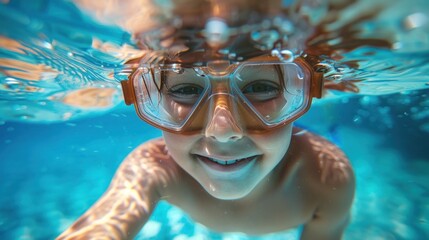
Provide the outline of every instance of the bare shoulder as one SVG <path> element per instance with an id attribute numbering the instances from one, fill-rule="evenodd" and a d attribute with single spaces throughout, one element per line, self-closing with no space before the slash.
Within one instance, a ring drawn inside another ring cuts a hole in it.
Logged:
<path id="1" fill-rule="evenodd" d="M 315 239 L 315 236 L 319 236 L 318 239 L 339 239 L 343 230 L 346 226 L 350 216 L 350 211 L 354 197 L 355 187 L 355 178 L 353 170 L 348 158 L 341 149 L 329 141 L 318 135 L 306 131 L 302 131 L 294 135 L 296 145 L 303 162 L 303 166 L 306 176 L 305 180 L 309 189 L 308 196 L 317 199 L 314 208 L 313 218 L 305 227 L 303 235 L 303 239 Z"/>
<path id="2" fill-rule="evenodd" d="M 120 179 L 121 179 L 130 184 L 140 186 L 150 184 L 166 186 L 176 177 L 178 169 L 177 165 L 171 158 L 166 147 L 163 138 L 158 138 L 156 139 L 150 140 L 136 147 L 125 159 L 116 173 L 115 178 L 120 181 L 113 181 L 112 184 L 116 182 L 121 183 Z"/>
<path id="3" fill-rule="evenodd" d="M 321 184 L 329 186 L 338 186 L 354 184 L 354 175 L 352 167 L 348 158 L 340 148 L 326 139 L 313 133 L 307 131 L 303 131 L 295 135 L 300 149 L 306 154 L 303 154 L 307 161 L 306 161 L 311 168 L 315 170 L 314 173 L 317 181 Z"/>
<path id="4" fill-rule="evenodd" d="M 355 187 L 355 178 L 353 169 L 348 158 L 342 150 L 334 144 L 322 137 L 307 131 L 302 131 L 299 133 L 295 133 L 294 136 L 297 148 L 303 161 L 303 168 L 306 175 L 305 180 L 307 185 L 311 190 L 313 197 L 318 198 L 318 205 L 314 216 L 337 217 L 344 214 L 348 214 L 350 208 L 354 197 Z"/>
<path id="5" fill-rule="evenodd" d="M 125 161 L 130 163 L 137 164 L 137 165 L 143 161 L 140 160 L 145 159 L 144 163 L 150 162 L 154 163 L 153 164 L 161 162 L 168 161 L 169 159 L 168 155 L 168 151 L 162 138 L 156 138 L 158 139 L 153 139 L 143 143 L 137 147 L 126 157 Z"/>

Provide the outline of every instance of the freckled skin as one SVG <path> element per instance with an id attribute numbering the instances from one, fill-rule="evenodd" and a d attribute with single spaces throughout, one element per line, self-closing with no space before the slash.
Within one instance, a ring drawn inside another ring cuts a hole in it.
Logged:
<path id="1" fill-rule="evenodd" d="M 302 240 L 330 240 L 341 239 L 342 234 L 349 221 L 355 186 L 354 174 L 348 160 L 342 151 L 326 140 L 311 133 L 294 129 L 289 148 L 286 154 L 270 173 L 245 197 L 231 200 L 225 200 L 213 197 L 189 174 L 181 168 L 171 156 L 163 139 L 157 139 L 144 143 L 133 151 L 122 163 L 106 192 L 94 205 L 57 239 L 132 239 L 145 223 L 159 200 L 165 200 L 183 209 L 196 221 L 216 231 L 227 232 L 242 232 L 253 235 L 257 235 L 281 231 L 303 225 Z"/>

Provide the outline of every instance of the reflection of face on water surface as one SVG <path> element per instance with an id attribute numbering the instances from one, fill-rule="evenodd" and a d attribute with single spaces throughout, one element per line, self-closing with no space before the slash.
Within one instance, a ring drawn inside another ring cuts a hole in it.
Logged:
<path id="1" fill-rule="evenodd" d="M 4 113 L 2 118 L 26 121 L 59 121 L 107 110 L 111 108 L 83 108 L 62 103 L 68 93 L 81 88 L 110 88 L 119 94 L 118 79 L 124 79 L 126 72 L 120 73 L 123 65 L 126 61 L 141 56 L 138 33 L 158 23 L 154 21 L 150 22 L 144 17 L 155 15 L 170 14 L 174 5 L 166 1 L 164 5 L 158 6 L 153 2 L 147 1 L 146 7 L 138 7 L 141 1 L 131 1 L 126 5 L 110 1 L 99 2 L 79 1 L 79 7 L 85 10 L 84 15 L 72 6 L 59 3 L 48 3 L 46 9 L 39 5 L 23 7 L 18 0 L 11 4 L 3 4 L 2 8 L 12 8 L 18 11 L 3 11 L 3 15 L 8 27 L 2 30 L 2 49 L 5 54 L 0 60 L 4 70 L 1 90 L 6 96 L 0 107 Z M 427 2 L 415 0 L 415 4 L 408 4 L 403 1 L 380 1 L 350 1 L 345 4 L 320 2 L 320 4 L 295 10 L 299 3 L 308 4 L 312 1 L 288 1 L 284 3 L 291 11 L 287 12 L 288 20 L 284 29 L 290 31 L 287 43 L 290 48 L 298 51 L 303 50 L 318 57 L 315 61 L 320 61 L 320 66 L 325 72 L 325 83 L 332 88 L 347 89 L 353 91 L 359 88 L 361 93 L 382 94 L 425 87 L 427 68 L 425 53 L 428 49 L 428 18 L 422 10 L 427 8 Z M 110 97 L 114 106 L 121 102 L 121 98 L 114 94 Z M 30 25 L 15 21 L 16 17 L 32 21 Z M 37 113 L 37 111 L 49 112 L 47 119 Z M 262 31 L 253 36 L 266 36 L 267 32 Z M 28 77 L 22 78 L 22 73 L 34 79 L 30 82 Z M 41 75 L 34 69 L 45 69 Z M 325 12 L 330 3 L 329 14 Z M 56 12 L 71 13 L 60 15 Z M 311 16 L 310 20 L 305 20 L 306 16 Z M 152 14 L 139 14 L 146 11 Z M 86 15 L 96 18 L 97 22 Z M 12 71 L 18 66 L 19 71 Z M 7 104 L 11 100 L 15 104 Z M 163 17 L 159 19 L 169 20 Z"/>

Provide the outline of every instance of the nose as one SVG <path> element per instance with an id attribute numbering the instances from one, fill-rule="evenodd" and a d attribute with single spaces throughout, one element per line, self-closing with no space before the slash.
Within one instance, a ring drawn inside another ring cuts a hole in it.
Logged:
<path id="1" fill-rule="evenodd" d="M 215 104 L 214 108 L 211 112 L 211 116 L 208 117 L 208 122 L 205 129 L 205 136 L 213 139 L 219 142 L 233 142 L 238 140 L 243 137 L 243 130 L 238 123 L 237 117 L 234 117 L 233 110 L 232 106 L 229 107 L 225 104 Z"/>

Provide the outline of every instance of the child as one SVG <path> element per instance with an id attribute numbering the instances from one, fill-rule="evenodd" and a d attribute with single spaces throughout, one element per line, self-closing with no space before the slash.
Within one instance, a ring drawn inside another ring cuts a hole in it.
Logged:
<path id="1" fill-rule="evenodd" d="M 177 15 L 194 21 L 183 21 L 180 25 L 168 26 L 166 33 L 159 29 L 141 35 L 143 49 L 150 50 L 140 60 L 139 66 L 122 86 L 126 103 L 135 105 L 136 111 L 142 119 L 163 131 L 163 138 L 151 140 L 138 147 L 124 160 L 105 194 L 83 216 L 57 239 L 132 239 L 146 222 L 158 201 L 165 200 L 184 210 L 196 221 L 216 231 L 223 232 L 241 232 L 252 235 L 260 235 L 303 226 L 301 239 L 335 240 L 340 239 L 349 221 L 355 186 L 354 174 L 346 156 L 333 144 L 318 136 L 292 126 L 293 121 L 306 112 L 310 106 L 312 97 L 320 97 L 322 89 L 322 74 L 315 71 L 304 53 L 297 54 L 285 50 L 286 43 L 277 41 L 284 37 L 277 20 L 258 25 L 256 20 L 252 20 L 257 14 L 246 13 L 252 24 L 239 29 L 238 24 L 243 18 L 225 15 L 225 2 L 212 1 L 210 14 L 192 15 L 175 11 Z M 255 31 L 270 29 L 275 41 L 261 40 L 255 36 Z M 268 19 L 279 19 L 272 16 L 273 8 L 265 8 L 257 13 Z M 226 10 L 242 7 L 242 4 L 233 4 Z M 159 39 L 159 45 L 153 46 L 153 39 Z M 205 21 L 195 21 L 198 16 Z"/>

